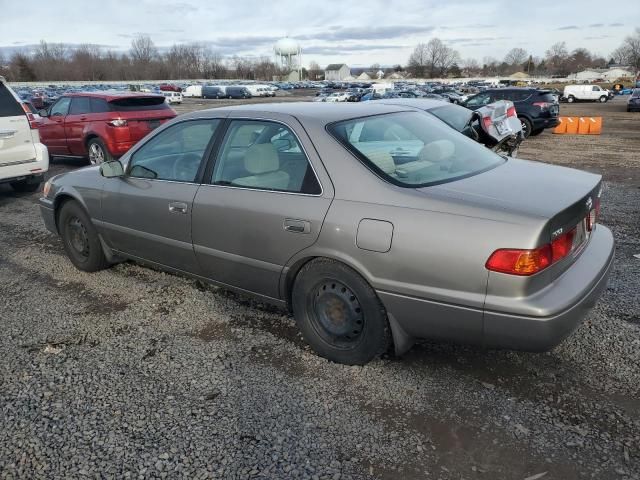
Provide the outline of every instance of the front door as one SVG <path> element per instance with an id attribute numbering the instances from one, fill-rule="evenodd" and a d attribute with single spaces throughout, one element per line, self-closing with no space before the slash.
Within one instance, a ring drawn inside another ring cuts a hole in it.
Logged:
<path id="1" fill-rule="evenodd" d="M 317 239 L 333 195 L 330 185 L 323 189 L 307 153 L 314 150 L 303 130 L 293 121 L 286 125 L 277 121 L 233 119 L 229 123 L 211 175 L 197 192 L 193 208 L 193 240 L 195 252 L 204 275 L 216 281 L 272 298 L 280 298 L 279 281 L 284 266 L 293 255 L 313 244 Z M 306 151 L 300 137 L 307 145 Z M 316 165 L 320 166 L 316 155 Z"/>
<path id="2" fill-rule="evenodd" d="M 199 187 L 200 170 L 205 155 L 220 121 L 216 119 L 201 119 L 181 122 L 173 125 L 153 137 L 134 153 L 126 167 L 126 176 L 106 180 L 102 203 L 103 216 L 101 226 L 109 243 L 114 249 L 127 255 L 186 272 L 199 273 L 192 245 L 191 232 L 193 200 Z"/>
<path id="3" fill-rule="evenodd" d="M 65 131 L 67 139 L 67 144 L 69 151 L 72 155 L 81 155 L 85 152 L 84 141 L 84 131 L 91 111 L 90 104 L 90 97 L 79 96 L 72 98 L 69 111 L 65 120 Z"/>
<path id="4" fill-rule="evenodd" d="M 41 142 L 47 146 L 50 154 L 67 155 L 70 153 L 68 148 L 65 129 L 65 121 L 71 102 L 71 97 L 61 97 L 50 109 L 47 117 L 42 118 L 39 130 Z"/>

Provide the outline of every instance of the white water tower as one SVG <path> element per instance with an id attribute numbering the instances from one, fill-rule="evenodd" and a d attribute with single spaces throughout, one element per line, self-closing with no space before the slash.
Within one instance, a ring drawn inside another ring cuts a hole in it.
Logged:
<path id="1" fill-rule="evenodd" d="M 302 50 L 298 42 L 290 38 L 286 37 L 279 40 L 274 46 L 274 52 L 276 56 L 276 60 L 278 65 L 286 69 L 290 73 L 294 71 L 298 73 L 298 78 L 301 79 L 302 61 Z"/>

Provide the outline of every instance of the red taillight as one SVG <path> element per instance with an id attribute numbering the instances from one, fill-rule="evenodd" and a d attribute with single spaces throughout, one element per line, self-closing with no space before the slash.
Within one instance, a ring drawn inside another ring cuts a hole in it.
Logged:
<path id="1" fill-rule="evenodd" d="M 40 122 L 36 119 L 34 115 L 27 106 L 26 104 L 22 103 L 21 104 L 22 108 L 25 113 L 29 123 L 30 127 L 30 129 L 38 129 L 40 125 Z"/>
<path id="2" fill-rule="evenodd" d="M 544 110 L 550 107 L 551 104 L 547 102 L 533 102 L 532 105 L 537 106 L 541 108 L 541 110 Z"/>
<path id="3" fill-rule="evenodd" d="M 517 114 L 515 106 L 511 106 L 507 111 L 507 117 L 513 117 L 517 116 Z"/>
<path id="4" fill-rule="evenodd" d="M 123 127 L 128 125 L 128 124 L 127 120 L 118 118 L 110 121 L 106 123 L 109 125 L 115 127 Z"/>
<path id="5" fill-rule="evenodd" d="M 509 249 L 501 249 L 494 252 L 486 262 L 486 268 L 489 270 L 509 274 L 524 276 L 528 276 L 536 273 L 544 269 L 550 265 L 552 261 L 552 254 L 550 245 L 546 245 L 535 250 Z"/>
<path id="6" fill-rule="evenodd" d="M 482 120 L 484 127 L 487 131 L 492 124 L 493 123 L 491 117 L 490 117 L 486 116 L 488 117 L 483 117 Z"/>
<path id="7" fill-rule="evenodd" d="M 575 236 L 578 228 L 575 228 L 570 231 L 560 236 L 553 240 L 551 244 L 552 256 L 552 263 L 556 262 L 567 256 L 572 250 Z"/>

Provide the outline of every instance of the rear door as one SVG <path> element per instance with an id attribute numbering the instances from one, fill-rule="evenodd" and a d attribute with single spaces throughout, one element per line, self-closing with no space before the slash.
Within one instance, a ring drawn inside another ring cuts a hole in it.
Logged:
<path id="1" fill-rule="evenodd" d="M 222 120 L 216 119 L 187 120 L 171 126 L 151 139 L 134 152 L 126 167 L 126 176 L 105 180 L 102 204 L 102 228 L 111 246 L 117 250 L 126 254 L 185 272 L 199 273 L 192 245 L 191 226 L 193 200 L 199 187 L 202 161 L 213 140 L 215 132 Z"/>
<path id="2" fill-rule="evenodd" d="M 67 116 L 71 101 L 71 97 L 61 97 L 50 109 L 47 117 L 42 117 L 39 129 L 41 141 L 47 146 L 51 154 L 65 155 L 69 153 L 66 136 L 65 125 L 65 117 Z"/>
<path id="3" fill-rule="evenodd" d="M 89 97 L 79 96 L 72 98 L 68 114 L 65 119 L 65 131 L 67 139 L 67 144 L 69 151 L 72 155 L 82 155 L 85 153 L 84 140 L 84 134 L 87 123 L 90 119 L 89 115 L 91 110 Z"/>
<path id="4" fill-rule="evenodd" d="M 0 80 L 0 166 L 13 165 L 27 162 L 36 159 L 35 147 L 34 147 L 29 123 L 25 113 L 17 98 L 14 94 L 4 82 Z M 0 177 L 3 176 L 0 169 Z"/>
<path id="5" fill-rule="evenodd" d="M 333 197 L 333 190 L 326 176 L 320 178 L 316 171 L 324 172 L 313 146 L 300 125 L 288 116 L 286 124 L 276 120 L 229 119 L 228 127 L 218 153 L 212 173 L 208 175 L 209 185 L 203 184 L 196 194 L 193 213 L 193 242 L 196 255 L 204 275 L 219 282 L 272 298 L 280 298 L 279 285 L 280 276 L 288 260 L 300 251 L 312 245 L 317 239 L 325 216 Z"/>

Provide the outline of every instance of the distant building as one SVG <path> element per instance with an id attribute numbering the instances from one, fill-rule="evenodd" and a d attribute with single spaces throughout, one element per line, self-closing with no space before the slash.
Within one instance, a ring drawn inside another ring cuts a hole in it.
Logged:
<path id="1" fill-rule="evenodd" d="M 330 81 L 341 81 L 347 79 L 350 75 L 350 68 L 345 64 L 329 64 L 325 70 L 325 80 Z"/>
<path id="2" fill-rule="evenodd" d="M 598 68 L 588 69 L 568 76 L 569 80 L 582 81 L 595 81 L 597 80 L 614 81 L 619 78 L 629 77 L 633 78 L 634 76 L 633 72 L 624 68 L 617 67 L 611 68 L 604 69 Z"/>
<path id="3" fill-rule="evenodd" d="M 357 80 L 367 81 L 372 79 L 371 78 L 370 75 L 365 72 L 362 72 L 357 78 Z"/>

